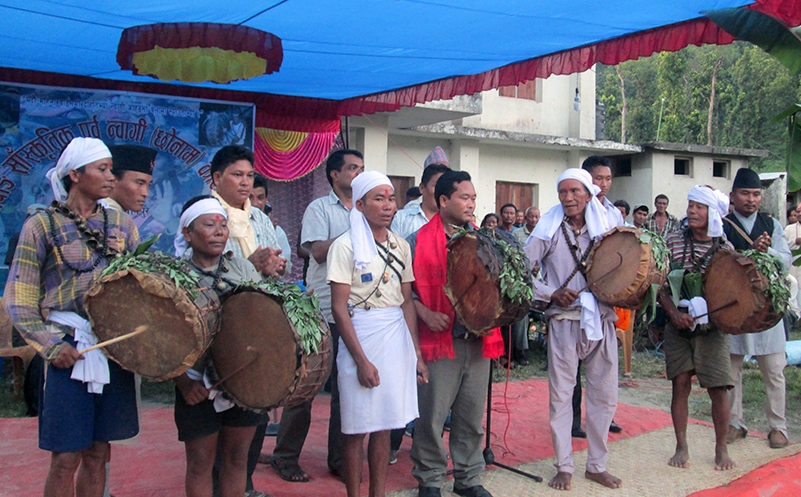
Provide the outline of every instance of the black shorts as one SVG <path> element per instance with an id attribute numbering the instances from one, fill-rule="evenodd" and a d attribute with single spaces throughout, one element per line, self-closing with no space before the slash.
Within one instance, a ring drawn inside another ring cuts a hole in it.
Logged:
<path id="1" fill-rule="evenodd" d="M 259 412 L 252 411 L 236 406 L 221 412 L 216 412 L 212 400 L 207 400 L 198 404 L 191 406 L 186 403 L 180 391 L 176 388 L 176 397 L 174 413 L 174 417 L 178 432 L 178 439 L 182 442 L 197 440 L 218 432 L 224 427 L 253 427 L 269 422 L 269 411 Z"/>

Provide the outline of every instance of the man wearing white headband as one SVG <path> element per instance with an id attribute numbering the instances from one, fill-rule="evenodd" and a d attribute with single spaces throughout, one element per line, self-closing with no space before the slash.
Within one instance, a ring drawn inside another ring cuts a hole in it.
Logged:
<path id="1" fill-rule="evenodd" d="M 588 255 L 596 240 L 611 227 L 607 213 L 596 196 L 600 191 L 587 171 L 580 169 L 568 169 L 557 180 L 557 189 L 560 203 L 547 212 L 537 225 L 528 240 L 525 251 L 531 263 L 542 268 L 543 280 L 534 280 L 534 299 L 551 303 L 546 315 L 549 320 L 548 351 L 550 394 L 550 424 L 557 460 L 557 474 L 548 484 L 557 490 L 570 490 L 574 467 L 572 455 L 572 399 L 579 359 L 585 363 L 587 377 L 586 404 L 586 428 L 589 446 L 585 477 L 610 488 L 621 487 L 621 480 L 606 471 L 608 455 L 607 441 L 609 429 L 617 404 L 618 355 L 615 328 L 616 314 L 611 306 L 598 302 L 586 288 L 585 270 Z"/>
<path id="2" fill-rule="evenodd" d="M 762 373 L 767 399 L 765 410 L 769 428 L 768 440 L 770 448 L 783 448 L 789 444 L 785 412 L 786 400 L 784 369 L 786 365 L 786 338 L 783 320 L 773 327 L 760 333 L 752 333 L 744 329 L 742 334 L 730 336 L 731 367 L 734 378 L 734 387 L 729 396 L 731 415 L 728 439 L 730 443 L 746 436 L 747 432 L 742 405 L 742 369 L 745 356 L 754 356 Z M 762 185 L 758 174 L 753 170 L 742 168 L 737 171 L 729 197 L 735 210 L 726 217 L 723 227 L 727 238 L 738 251 L 753 249 L 772 255 L 780 260 L 785 271 L 791 267 L 792 256 L 779 221 L 766 214 L 759 212 L 762 198 Z"/>
<path id="3" fill-rule="evenodd" d="M 328 280 L 331 284 L 332 310 L 341 341 L 337 358 L 341 413 L 341 429 L 345 439 L 343 463 L 348 497 L 358 497 L 363 463 L 363 439 L 370 433 L 368 460 L 370 495 L 383 495 L 390 448 L 390 430 L 404 427 L 418 416 L 416 378 L 427 382 L 428 373 L 421 355 L 417 338 L 416 315 L 412 297 L 412 284 L 414 280 L 410 247 L 405 240 L 390 232 L 388 228 L 396 211 L 395 194 L 389 178 L 378 172 L 368 170 L 351 181 L 355 205 L 350 214 L 351 229 L 333 242 L 328 255 Z"/>
<path id="4" fill-rule="evenodd" d="M 688 285 L 682 284 L 680 295 L 671 295 L 670 285 L 666 283 L 659 292 L 658 299 L 668 318 L 664 332 L 665 336 L 664 347 L 667 377 L 672 383 L 671 413 L 676 437 L 676 451 L 667 464 L 680 468 L 689 468 L 689 453 L 687 437 L 688 401 L 692 386 L 692 375 L 696 376 L 702 388 L 706 388 L 712 402 L 712 416 L 716 432 L 715 470 L 727 470 L 736 466 L 727 453 L 726 434 L 729 416 L 727 392 L 733 385 L 728 355 L 729 336 L 716 329 L 708 320 L 705 300 L 702 295 L 688 293 L 692 287 L 697 287 L 711 257 L 721 248 L 733 248 L 724 238 L 721 217 L 727 213 L 728 200 L 724 194 L 707 186 L 698 185 L 688 194 L 688 228 L 668 233 L 666 243 L 671 255 L 671 267 L 678 267 L 677 271 L 683 271 L 683 281 L 688 280 Z"/>
<path id="5" fill-rule="evenodd" d="M 221 397 L 218 390 L 209 388 L 213 385 L 207 373 L 212 364 L 211 354 L 209 349 L 187 372 L 174 379 L 178 392 L 175 401 L 175 418 L 179 440 L 185 443 L 187 470 L 185 481 L 185 493 L 190 497 L 213 494 L 212 471 L 216 457 L 223 469 L 220 473 L 218 480 L 221 497 L 254 495 L 255 491 L 246 494 L 246 487 L 253 485 L 247 479 L 249 449 L 257 428 L 268 421 L 268 414 L 246 410 Z M 247 259 L 235 257 L 225 250 L 229 232 L 227 212 L 216 198 L 203 196 L 193 198 L 185 204 L 180 220 L 180 234 L 175 244 L 177 256 L 183 256 L 188 248 L 192 249 L 189 262 L 200 275 L 199 285 L 222 293 L 245 281 L 258 281 L 262 276 Z"/>
<path id="6" fill-rule="evenodd" d="M 52 452 L 51 464 L 44 491 L 44 496 L 71 494 L 76 485 L 75 474 L 78 469 L 77 484 L 83 495 L 99 496 L 103 494 L 105 479 L 105 464 L 109 454 L 109 441 L 131 438 L 139 432 L 133 374 L 122 369 L 98 350 L 81 355 L 77 351 L 97 342 L 83 306 L 83 296 L 100 272 L 120 253 L 135 249 L 139 242 L 137 231 L 132 219 L 124 213 L 105 208 L 97 202 L 110 194 L 113 182 L 111 154 L 101 140 L 75 137 L 62 153 L 55 167 L 47 173 L 57 201 L 52 206 L 29 217 L 23 226 L 5 290 L 4 303 L 8 314 L 23 337 L 46 361 L 46 381 L 40 401 L 39 447 Z"/>
<path id="7" fill-rule="evenodd" d="M 619 207 L 608 199 L 607 194 L 612 185 L 612 164 L 609 158 L 597 155 L 588 157 L 582 164 L 582 169 L 590 173 L 594 185 L 600 189 L 595 196 L 603 206 L 606 211 L 610 228 L 617 226 L 625 225 L 625 218 L 627 214 L 622 212 Z M 576 378 L 576 386 L 574 390 L 572 402 L 573 410 L 573 422 L 571 433 L 573 437 L 586 438 L 586 433 L 581 428 L 581 403 L 582 397 L 581 372 L 581 361 L 579 365 Z M 621 433 L 623 429 L 612 420 L 609 430 L 613 433 Z M 622 309 L 617 312 L 629 313 L 629 309 Z"/>

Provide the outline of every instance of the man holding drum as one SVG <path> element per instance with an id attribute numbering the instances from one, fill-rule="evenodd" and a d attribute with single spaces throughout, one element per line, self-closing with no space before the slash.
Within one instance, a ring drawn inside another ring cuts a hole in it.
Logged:
<path id="1" fill-rule="evenodd" d="M 47 174 L 57 200 L 49 209 L 39 211 L 28 219 L 23 226 L 5 290 L 4 303 L 9 316 L 26 341 L 47 361 L 43 394 L 39 402 L 39 447 L 52 453 L 44 493 L 45 497 L 78 495 L 99 497 L 104 494 L 105 466 L 109 452 L 109 441 L 131 438 L 139 432 L 133 374 L 122 369 L 97 349 L 82 355 L 78 351 L 97 342 L 83 306 L 83 296 L 110 259 L 125 251 L 134 250 L 140 241 L 133 220 L 123 212 L 104 208 L 98 201 L 108 196 L 113 185 L 111 152 L 102 141 L 91 138 L 74 138 L 62 153 L 56 165 Z"/>
<path id="2" fill-rule="evenodd" d="M 586 288 L 585 270 L 587 258 L 596 240 L 611 228 L 607 212 L 596 196 L 601 189 L 593 184 L 592 178 L 586 170 L 573 168 L 565 171 L 558 179 L 557 188 L 560 203 L 548 211 L 540 220 L 524 249 L 532 264 L 540 265 L 544 280 L 534 280 L 534 299 L 551 303 L 546 313 L 550 329 L 548 340 L 550 426 L 557 459 L 557 474 L 548 485 L 559 490 L 570 490 L 574 467 L 572 455 L 572 399 L 579 359 L 584 362 L 587 378 L 586 403 L 587 410 L 586 421 L 589 448 L 585 477 L 610 488 L 619 488 L 622 484 L 621 480 L 606 471 L 608 431 L 617 406 L 618 374 L 617 340 L 614 325 L 617 318 L 612 306 L 598 301 Z"/>
<path id="3" fill-rule="evenodd" d="M 220 460 L 219 489 L 220 497 L 242 497 L 246 491 L 249 449 L 257 427 L 267 422 L 268 414 L 246 410 L 223 398 L 206 380 L 206 370 L 210 365 L 210 351 L 208 350 L 190 369 L 174 380 L 177 388 L 174 415 L 180 441 L 185 443 L 187 466 L 185 488 L 187 497 L 210 497 L 213 492 L 212 470 L 216 459 Z M 228 214 L 216 198 L 206 196 L 193 198 L 185 204 L 180 219 L 180 233 L 175 242 L 175 255 L 181 257 L 191 248 L 190 264 L 201 274 L 200 285 L 219 291 L 230 289 L 245 281 L 258 281 L 261 275 L 247 259 L 223 255 L 228 241 Z"/>
<path id="4" fill-rule="evenodd" d="M 658 293 L 658 301 L 667 314 L 664 347 L 667 377 L 672 383 L 671 413 L 676 439 L 676 451 L 667 464 L 680 468 L 689 468 L 689 452 L 686 433 L 688 420 L 688 401 L 692 386 L 692 375 L 696 376 L 702 388 L 706 388 L 712 403 L 712 414 L 716 437 L 715 456 L 715 470 L 729 470 L 736 466 L 727 453 L 726 432 L 729 416 L 727 392 L 732 386 L 731 370 L 727 356 L 729 336 L 713 327 L 698 304 L 706 305 L 702 296 L 689 294 L 687 289 L 696 285 L 681 285 L 683 294 L 673 296 L 667 282 Z M 688 194 L 688 229 L 668 233 L 666 244 L 671 253 L 671 268 L 685 270 L 684 281 L 693 278 L 698 281 L 715 252 L 723 246 L 733 247 L 723 239 L 723 216 L 728 210 L 728 200 L 724 194 L 707 186 L 697 185 Z M 700 317 L 695 320 L 689 312 Z"/>
<path id="5" fill-rule="evenodd" d="M 755 357 L 763 377 L 767 395 L 766 411 L 770 430 L 768 437 L 770 448 L 782 448 L 788 445 L 785 411 L 785 378 L 783 372 L 786 362 L 785 350 L 786 344 L 783 320 L 772 328 L 759 333 L 744 333 L 730 337 L 732 374 L 734 378 L 734 387 L 729 397 L 731 416 L 728 437 L 729 444 L 747 435 L 742 406 L 742 372 L 744 356 L 751 355 Z M 791 266 L 792 257 L 780 223 L 766 214 L 759 213 L 762 197 L 761 182 L 757 173 L 747 168 L 740 168 L 736 174 L 730 195 L 735 210 L 725 218 L 724 228 L 727 238 L 738 251 L 755 249 L 780 258 L 785 270 Z"/>
<path id="6" fill-rule="evenodd" d="M 412 298 L 412 283 L 414 279 L 410 249 L 407 242 L 387 229 L 396 210 L 394 191 L 389 178 L 379 172 L 369 171 L 359 175 L 352 182 L 355 204 L 350 213 L 350 229 L 332 244 L 328 257 L 328 280 L 331 284 L 332 310 L 344 347 L 340 347 L 338 358 L 338 381 L 341 403 L 341 425 L 345 440 L 344 455 L 345 481 L 349 497 L 358 497 L 363 461 L 363 440 L 369 432 L 368 457 L 371 496 L 384 496 L 390 445 L 390 430 L 404 427 L 418 415 L 416 376 L 423 384 L 429 377 L 418 345 L 416 315 Z"/>
<path id="7" fill-rule="evenodd" d="M 492 497 L 481 484 L 480 475 L 485 467 L 482 451 L 483 430 L 482 423 L 491 360 L 503 354 L 503 340 L 498 331 L 483 337 L 470 333 L 455 317 L 455 312 L 443 289 L 447 280 L 447 241 L 461 228 L 472 229 L 471 220 L 475 205 L 476 192 L 468 173 L 461 171 L 447 171 L 438 179 L 435 189 L 435 200 L 439 210 L 430 221 L 407 239 L 411 245 L 415 275 L 414 290 L 421 352 L 429 371 L 429 382 L 418 385 L 420 416 L 415 425 L 411 456 L 414 465 L 413 474 L 419 484 L 419 497 L 438 497 L 445 480 L 448 462 L 442 436 L 442 430 L 449 412 L 451 416 L 450 447 L 454 470 L 454 491 L 457 495 L 473 497 Z"/>

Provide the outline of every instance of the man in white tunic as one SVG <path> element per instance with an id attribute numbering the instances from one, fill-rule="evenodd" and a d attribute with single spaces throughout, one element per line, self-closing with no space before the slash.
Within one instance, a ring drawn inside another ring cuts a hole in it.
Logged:
<path id="1" fill-rule="evenodd" d="M 755 356 L 763 377 L 767 395 L 766 413 L 770 430 L 768 437 L 770 448 L 781 448 L 789 445 L 785 413 L 785 378 L 783 372 L 786 362 L 785 350 L 786 342 L 783 320 L 772 328 L 759 333 L 745 333 L 729 337 L 734 388 L 730 393 L 731 412 L 728 438 L 729 444 L 747 435 L 742 406 L 742 372 L 744 356 Z M 762 198 L 761 182 L 757 173 L 747 168 L 740 168 L 735 176 L 730 197 L 735 210 L 725 218 L 724 229 L 727 238 L 738 251 L 756 249 L 779 258 L 785 268 L 790 267 L 791 254 L 780 223 L 767 215 L 759 212 Z"/>
<path id="2" fill-rule="evenodd" d="M 341 341 L 337 358 L 341 413 L 341 429 L 345 437 L 344 458 L 345 481 L 349 497 L 358 497 L 363 461 L 363 440 L 369 432 L 368 464 L 370 475 L 370 495 L 383 496 L 389 458 L 390 430 L 403 427 L 418 416 L 416 378 L 427 381 L 428 372 L 422 357 L 416 335 L 416 314 L 412 298 L 413 275 L 411 253 L 408 242 L 389 231 L 388 227 L 396 210 L 395 195 L 389 178 L 379 172 L 371 171 L 357 176 L 352 183 L 354 206 L 350 213 L 351 229 L 336 240 L 329 249 L 327 278 L 331 286 L 332 310 Z"/>
<path id="3" fill-rule="evenodd" d="M 589 172 L 579 169 L 568 169 L 558 178 L 557 187 L 560 202 L 543 216 L 528 240 L 525 251 L 531 263 L 542 268 L 543 280 L 534 280 L 535 299 L 552 303 L 546 314 L 549 321 L 548 347 L 550 424 L 558 473 L 548 484 L 557 490 L 570 490 L 574 466 L 572 455 L 572 399 L 579 359 L 585 363 L 588 387 L 586 391 L 588 454 L 585 477 L 610 488 L 619 488 L 622 484 L 621 480 L 606 471 L 608 452 L 607 442 L 609 427 L 617 406 L 617 386 L 618 360 L 615 327 L 616 314 L 611 306 L 598 302 L 590 292 L 584 291 L 586 280 L 583 273 L 587 257 L 595 241 L 609 229 L 607 213 L 596 197 L 600 189 L 594 185 Z"/>

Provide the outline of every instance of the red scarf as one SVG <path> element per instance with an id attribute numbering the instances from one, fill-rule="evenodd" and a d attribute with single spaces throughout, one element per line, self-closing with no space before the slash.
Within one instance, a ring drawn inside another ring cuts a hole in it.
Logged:
<path id="1" fill-rule="evenodd" d="M 422 320 L 418 319 L 418 338 L 423 358 L 427 363 L 443 358 L 455 359 L 452 331 L 455 315 L 454 308 L 444 291 L 447 280 L 447 239 L 440 214 L 436 213 L 417 233 L 413 267 L 415 278 L 413 285 L 414 290 L 422 304 L 432 311 L 446 314 L 449 318 L 449 326 L 444 330 L 436 332 L 430 329 Z M 499 327 L 489 331 L 489 335 L 483 336 L 483 357 L 493 359 L 503 355 L 504 347 Z"/>

